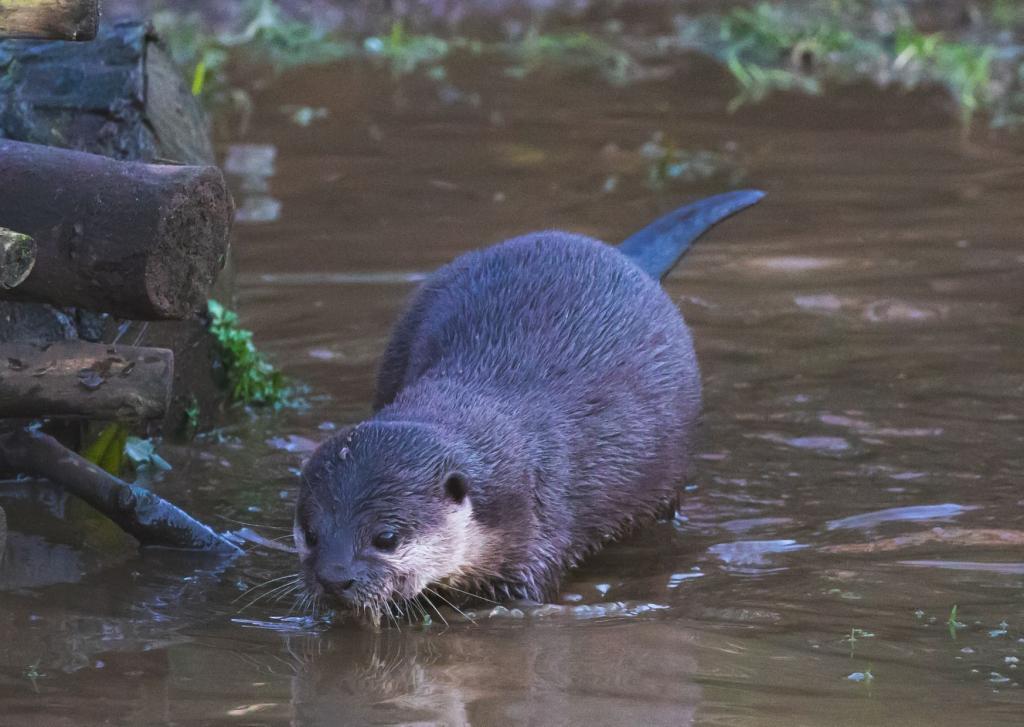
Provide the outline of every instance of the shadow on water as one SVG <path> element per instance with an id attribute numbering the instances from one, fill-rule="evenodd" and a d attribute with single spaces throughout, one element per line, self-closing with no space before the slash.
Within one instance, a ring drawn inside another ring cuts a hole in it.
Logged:
<path id="1" fill-rule="evenodd" d="M 261 186 L 254 219 L 237 227 L 241 314 L 282 369 L 313 387 L 310 408 L 236 422 L 188 447 L 165 447 L 175 469 L 154 486 L 200 514 L 288 528 L 304 448 L 368 413 L 374 364 L 402 302 L 422 275 L 464 250 L 536 228 L 563 227 L 617 241 L 681 201 L 721 191 L 726 180 L 713 178 L 650 190 L 640 149 L 657 134 L 682 146 L 730 153 L 748 185 L 768 189 L 769 200 L 710 233 L 665 283 L 695 332 L 705 379 L 706 412 L 695 473 L 675 522 L 659 523 L 596 556 L 568 578 L 560 608 L 510 613 L 476 609 L 475 620 L 382 629 L 341 622 L 329 628 L 289 616 L 290 600 L 245 604 L 246 589 L 294 569 L 286 553 L 257 553 L 219 565 L 114 547 L 98 532 L 86 541 L 59 525 L 65 501 L 29 485 L 4 488 L 11 530 L 0 587 L 0 724 L 730 724 L 1018 724 L 1024 699 L 1018 667 L 1024 655 L 1024 371 L 1024 257 L 1017 215 L 1024 165 L 1021 152 L 941 120 L 935 99 L 854 89 L 826 101 L 786 97 L 726 116 L 730 90 L 720 71 L 695 59 L 679 78 L 618 89 L 579 79 L 513 81 L 485 62 L 452 63 L 451 85 L 480 93 L 473 103 L 415 79 L 394 83 L 379 72 L 351 64 L 294 72 L 259 92 L 248 142 L 278 149 Z M 285 107 L 326 108 L 307 128 L 295 124 Z"/>

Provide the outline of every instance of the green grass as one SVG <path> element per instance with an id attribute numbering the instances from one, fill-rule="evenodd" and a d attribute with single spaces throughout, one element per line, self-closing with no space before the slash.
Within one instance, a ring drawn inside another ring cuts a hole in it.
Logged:
<path id="1" fill-rule="evenodd" d="M 289 18 L 273 0 L 249 0 L 246 5 L 248 21 L 239 32 L 214 34 L 207 30 L 198 14 L 184 14 L 171 10 L 159 11 L 153 18 L 154 24 L 177 63 L 189 73 L 192 94 L 206 98 L 212 103 L 221 103 L 231 96 L 233 88 L 228 79 L 228 66 L 233 61 L 250 65 L 266 65 L 278 73 L 291 68 L 332 62 L 357 55 L 356 43 L 335 37 L 308 24 Z"/>
<path id="2" fill-rule="evenodd" d="M 254 345 L 252 332 L 240 327 L 237 314 L 213 299 L 207 302 L 210 321 L 209 330 L 216 340 L 225 368 L 231 400 L 240 404 L 278 407 L 291 403 L 291 390 L 283 376 Z"/>
<path id="3" fill-rule="evenodd" d="M 713 41 L 697 41 L 698 48 L 721 59 L 736 80 L 739 92 L 730 105 L 732 111 L 747 104 L 760 102 L 777 91 L 821 94 L 827 85 L 870 81 L 882 85 L 896 84 L 906 89 L 928 86 L 946 88 L 963 124 L 969 125 L 977 113 L 984 112 L 1001 121 L 1010 121 L 1015 114 L 1015 95 L 1024 82 L 1019 48 L 997 63 L 997 47 L 974 37 L 956 40 L 939 33 L 925 34 L 916 28 L 906 10 L 890 4 L 818 0 L 814 2 L 762 2 L 703 19 L 703 37 Z M 1004 21 L 1008 11 L 1001 10 Z"/>
<path id="4" fill-rule="evenodd" d="M 919 78 L 945 86 L 958 105 L 964 124 L 969 123 L 976 112 L 991 107 L 994 100 L 992 66 L 995 49 L 990 46 L 971 43 L 951 42 L 939 33 L 926 35 L 910 28 L 901 28 L 895 35 L 893 66 L 898 69 L 905 69 L 916 64 L 919 68 L 915 78 Z"/>
<path id="5" fill-rule="evenodd" d="M 926 33 L 914 25 L 913 5 L 882 0 L 766 0 L 687 20 L 676 35 L 633 42 L 617 30 L 563 27 L 548 32 L 535 25 L 504 43 L 457 36 L 446 37 L 412 32 L 398 19 L 386 34 L 361 38 L 326 32 L 288 16 L 273 0 L 249 0 L 242 29 L 234 33 L 209 34 L 197 15 L 165 11 L 154 18 L 176 60 L 187 70 L 193 92 L 211 103 L 246 107 L 245 93 L 232 79 L 258 65 L 277 71 L 346 59 L 386 65 L 395 79 L 420 72 L 439 82 L 447 78 L 446 62 L 456 52 L 487 54 L 506 65 L 507 76 L 521 78 L 545 71 L 594 72 L 612 84 L 623 85 L 645 77 L 645 62 L 665 64 L 683 48 L 715 58 L 732 74 L 738 88 L 729 110 L 764 101 L 776 93 L 824 94 L 830 87 L 865 82 L 905 88 L 936 87 L 945 89 L 961 122 L 967 126 L 981 113 L 996 126 L 1015 126 L 1024 118 L 1024 46 L 1016 36 L 1024 32 L 1024 8 L 1012 0 L 996 0 L 979 11 L 984 15 L 975 28 L 955 29 L 950 34 Z M 646 48 L 644 64 L 628 49 Z"/>
<path id="6" fill-rule="evenodd" d="M 637 76 L 639 66 L 630 54 L 607 41 L 583 31 L 547 34 L 533 30 L 517 41 L 506 44 L 500 50 L 515 63 L 509 75 L 522 77 L 547 69 L 567 70 L 588 72 L 596 71 L 613 85 L 624 85 Z"/>
<path id="7" fill-rule="evenodd" d="M 397 21 L 392 24 L 389 34 L 385 36 L 372 36 L 365 39 L 362 46 L 366 55 L 373 59 L 381 60 L 389 66 L 393 77 L 397 78 L 414 72 L 421 67 L 436 68 L 447 56 L 453 47 L 449 42 L 432 35 L 418 35 L 406 33 L 403 22 Z"/>

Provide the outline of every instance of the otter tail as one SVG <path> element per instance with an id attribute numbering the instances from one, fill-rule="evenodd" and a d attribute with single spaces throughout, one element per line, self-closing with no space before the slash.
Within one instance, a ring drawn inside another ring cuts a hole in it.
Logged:
<path id="1" fill-rule="evenodd" d="M 766 193 L 755 190 L 740 190 L 726 193 L 707 198 L 678 209 L 662 217 L 628 238 L 618 246 L 619 250 L 653 278 L 661 280 L 670 271 L 695 240 L 720 221 L 760 201 Z"/>

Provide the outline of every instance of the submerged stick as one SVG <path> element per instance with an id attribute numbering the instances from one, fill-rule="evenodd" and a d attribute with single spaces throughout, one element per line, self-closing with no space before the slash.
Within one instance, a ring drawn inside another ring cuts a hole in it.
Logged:
<path id="1" fill-rule="evenodd" d="M 34 267 L 36 256 L 36 246 L 34 240 L 29 236 L 0 227 L 0 289 L 10 290 L 21 284 L 29 275 Z"/>
<path id="2" fill-rule="evenodd" d="M 30 476 L 44 478 L 82 499 L 138 540 L 142 546 L 149 546 L 231 553 L 242 552 L 239 547 L 171 503 L 144 488 L 126 483 L 101 469 L 65 447 L 52 437 L 37 431 L 19 430 L 0 437 L 0 464 Z"/>

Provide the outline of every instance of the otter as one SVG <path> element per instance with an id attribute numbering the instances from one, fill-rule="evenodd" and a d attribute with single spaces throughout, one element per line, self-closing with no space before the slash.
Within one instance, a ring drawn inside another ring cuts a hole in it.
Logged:
<path id="1" fill-rule="evenodd" d="M 701 378 L 689 329 L 660 282 L 695 239 L 719 221 L 759 201 L 764 193 L 748 190 L 717 195 L 672 212 L 614 247 L 585 236 L 558 231 L 537 232 L 465 254 L 438 270 L 421 285 L 395 327 L 378 369 L 373 417 L 321 444 L 303 468 L 294 522 L 294 538 L 308 594 L 369 614 L 376 623 L 425 593 L 542 602 L 556 595 L 563 572 L 608 542 L 676 507 L 677 493 L 687 475 L 694 430 L 701 407 Z"/>

